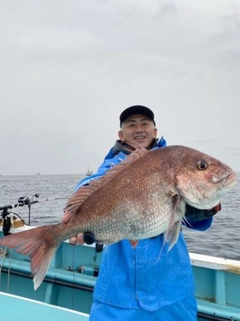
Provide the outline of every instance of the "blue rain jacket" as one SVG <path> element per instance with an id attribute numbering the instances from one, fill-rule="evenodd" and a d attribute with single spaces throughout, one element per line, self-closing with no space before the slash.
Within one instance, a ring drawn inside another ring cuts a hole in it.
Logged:
<path id="1" fill-rule="evenodd" d="M 94 299 L 104 303 L 123 308 L 142 308 L 149 311 L 154 311 L 164 306 L 172 304 L 190 296 L 194 299 L 194 292 L 195 290 L 191 264 L 188 252 L 182 232 L 173 248 L 168 253 L 167 244 L 163 245 L 163 235 L 148 239 L 140 240 L 134 250 L 128 239 L 107 246 L 104 250 L 99 274 L 94 291 Z M 101 176 L 108 170 L 123 160 L 129 152 L 117 150 L 113 147 L 105 158 L 103 163 L 99 168 L 96 174 L 84 179 L 77 185 L 76 190 L 82 186 L 88 184 L 90 180 L 95 179 Z M 202 221 L 190 222 L 189 227 L 194 229 L 203 230 L 207 229 L 212 223 L 212 217 Z M 153 148 L 159 148 L 166 146 L 166 142 L 162 137 Z"/>

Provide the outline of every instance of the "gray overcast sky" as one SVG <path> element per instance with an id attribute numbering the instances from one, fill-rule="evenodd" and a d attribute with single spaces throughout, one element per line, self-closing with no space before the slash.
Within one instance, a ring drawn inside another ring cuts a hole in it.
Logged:
<path id="1" fill-rule="evenodd" d="M 15 174 L 52 174 L 85 173 L 88 167 L 95 170 L 117 138 L 119 127 L 119 115 L 122 110 L 133 104 L 141 104 L 149 106 L 155 113 L 159 136 L 164 135 L 170 145 L 177 144 L 186 145 L 200 150 L 220 159 L 240 172 L 240 122 L 239 118 L 240 84 L 240 0 L 178 0 L 174 1 L 148 0 L 8 0 L 0 0 L 0 106 L 1 110 L 0 125 L 0 175 Z"/>

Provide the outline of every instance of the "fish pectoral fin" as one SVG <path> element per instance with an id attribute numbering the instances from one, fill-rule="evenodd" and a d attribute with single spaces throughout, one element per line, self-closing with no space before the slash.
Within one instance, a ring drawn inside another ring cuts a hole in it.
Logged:
<path id="1" fill-rule="evenodd" d="M 172 247 L 173 247 L 177 240 L 181 229 L 182 219 L 176 220 L 176 217 L 178 210 L 179 205 L 181 201 L 181 197 L 177 194 L 174 194 L 172 198 L 173 207 L 171 216 L 168 228 L 166 232 L 164 234 L 164 244 L 166 243 L 170 244 L 169 245 L 168 251 L 170 251 Z"/>
<path id="2" fill-rule="evenodd" d="M 178 237 L 180 233 L 181 227 L 181 221 L 179 221 L 177 222 L 165 232 L 164 237 L 164 243 L 168 243 L 169 245 L 168 251 L 170 251 L 174 245 L 177 241 Z"/>

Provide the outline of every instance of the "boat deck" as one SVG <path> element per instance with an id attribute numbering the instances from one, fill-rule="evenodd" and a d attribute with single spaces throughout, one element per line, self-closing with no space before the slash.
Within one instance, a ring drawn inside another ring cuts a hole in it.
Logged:
<path id="1" fill-rule="evenodd" d="M 0 298 L 1 306 L 5 310 L 3 320 L 12 321 L 33 321 L 51 320 L 66 321 L 87 321 L 89 316 L 80 312 L 68 309 L 50 305 L 45 303 L 13 295 L 0 292 Z"/>

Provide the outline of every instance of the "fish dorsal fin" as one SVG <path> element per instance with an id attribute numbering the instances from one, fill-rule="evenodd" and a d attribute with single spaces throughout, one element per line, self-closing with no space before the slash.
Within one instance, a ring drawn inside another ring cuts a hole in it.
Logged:
<path id="1" fill-rule="evenodd" d="M 149 152 L 147 149 L 143 148 L 138 148 L 129 155 L 121 162 L 113 167 L 112 169 L 107 171 L 103 176 L 95 180 L 90 180 L 89 185 L 83 186 L 76 192 L 73 195 L 68 201 L 65 210 L 67 210 L 70 215 L 71 216 L 75 215 L 78 210 L 84 201 L 96 191 L 101 187 L 106 184 L 111 180 L 113 179 L 122 171 L 144 155 Z"/>

